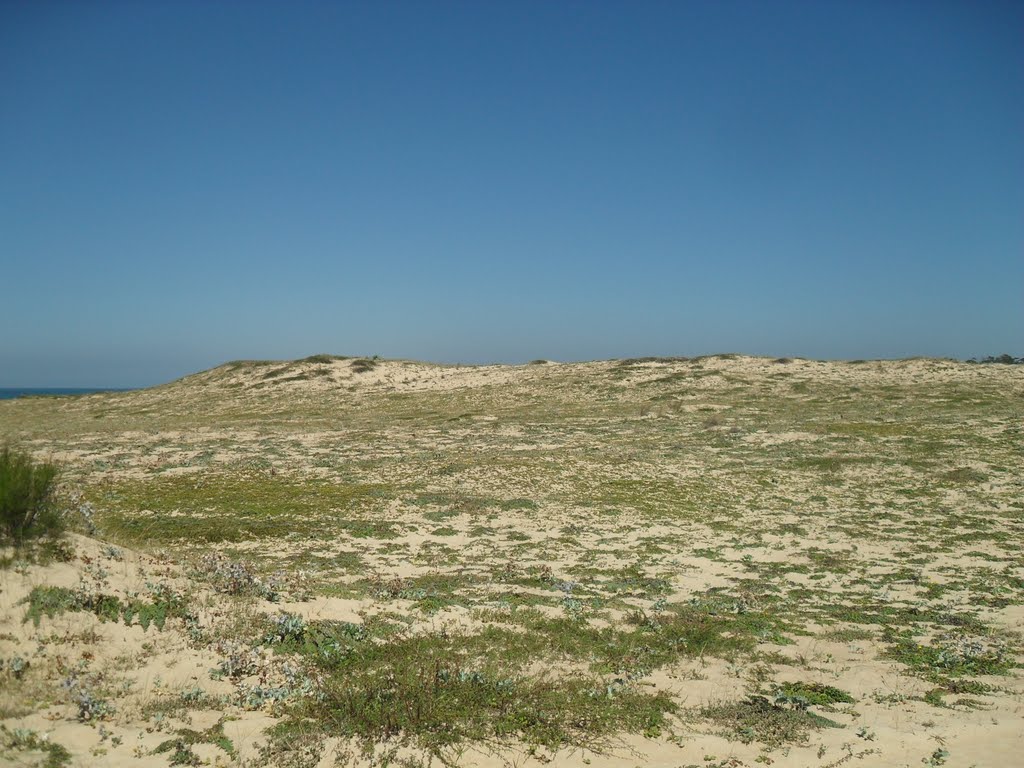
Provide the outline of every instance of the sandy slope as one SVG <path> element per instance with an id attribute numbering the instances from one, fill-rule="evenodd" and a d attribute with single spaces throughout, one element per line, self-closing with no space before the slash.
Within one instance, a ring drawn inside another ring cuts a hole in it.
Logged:
<path id="1" fill-rule="evenodd" d="M 408 615 L 412 632 L 474 633 L 489 623 L 511 593 L 501 569 L 571 581 L 604 607 L 586 619 L 591 626 L 622 626 L 630 609 L 648 610 L 656 596 L 681 607 L 719 593 L 757 610 L 796 610 L 802 626 L 781 644 L 762 638 L 756 657 L 688 657 L 647 672 L 636 684 L 669 692 L 682 709 L 658 737 L 624 733 L 611 751 L 468 747 L 458 765 L 551 765 L 1009 766 L 1024 753 L 1024 687 L 1019 670 L 970 678 L 991 688 L 961 707 L 950 694 L 939 707 L 925 697 L 936 685 L 889 655 L 893 644 L 876 625 L 836 619 L 835 606 L 873 606 L 969 613 L 1019 662 L 1024 618 L 1024 562 L 1021 558 L 1024 370 L 925 360 L 854 364 L 715 356 L 707 359 L 463 367 L 381 360 L 359 373 L 348 359 L 223 366 L 153 390 L 65 399 L 0 402 L 0 435 L 67 463 L 68 485 L 82 489 L 95 510 L 101 538 L 73 535 L 70 561 L 0 570 L 0 658 L 28 660 L 24 675 L 2 674 L 5 728 L 27 728 L 69 748 L 75 765 L 167 765 L 173 751 L 155 751 L 183 731 L 222 727 L 232 752 L 206 740 L 192 750 L 209 764 L 284 764 L 282 754 L 259 752 L 284 706 L 245 700 L 253 686 L 286 686 L 292 661 L 246 637 L 245 629 L 284 611 L 314 621 L 365 622 L 378 615 Z M 802 742 L 774 745 L 729 734 L 699 711 L 789 681 L 836 686 L 857 702 L 827 715 L 844 727 L 814 731 Z M 207 543 L 200 523 L 233 513 L 220 481 L 254 497 L 314 483 L 371 489 L 348 507 L 334 498 L 292 516 L 284 531 Z M 145 630 L 80 610 L 25 622 L 25 598 L 39 585 L 149 599 L 157 586 L 188 597 L 190 617 Z M 212 550 L 254 561 L 262 573 L 308 571 L 308 588 L 289 585 L 280 601 L 224 595 L 196 563 Z M 565 607 L 556 587 L 534 581 L 513 589 L 517 599 L 536 599 L 538 612 L 561 617 Z M 666 584 L 663 593 L 613 587 L 606 576 L 629 563 Z M 63 682 L 73 678 L 116 708 L 84 721 Z M 462 579 L 435 610 L 424 611 L 412 587 L 440 576 Z M 351 743 L 328 738 L 308 762 L 370 764 Z M 914 624 L 918 644 L 945 642 L 949 625 Z M 235 678 L 210 673 L 239 655 L 251 668 Z M 0 761 L 29 766 L 38 752 L 8 749 Z M 146 538 L 133 538 L 124 520 L 153 521 Z M 333 526 L 342 518 L 375 523 L 371 531 Z M 371 585 L 389 580 L 411 585 L 390 595 Z M 327 528 L 302 534 L 322 514 Z"/>

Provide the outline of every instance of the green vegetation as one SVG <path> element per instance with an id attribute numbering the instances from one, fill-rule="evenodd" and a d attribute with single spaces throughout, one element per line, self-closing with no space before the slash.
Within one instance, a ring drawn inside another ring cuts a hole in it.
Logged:
<path id="1" fill-rule="evenodd" d="M 701 715 L 721 727 L 724 734 L 746 743 L 758 741 L 772 748 L 788 744 L 804 744 L 813 730 L 842 727 L 839 723 L 809 711 L 806 707 L 780 705 L 763 696 L 751 696 L 743 701 L 712 705 L 699 710 Z"/>
<path id="2" fill-rule="evenodd" d="M 360 513 L 380 492 L 373 485 L 308 482 L 251 472 L 232 475 L 210 474 L 199 477 L 179 475 L 152 479 L 147 482 L 120 482 L 101 487 L 89 495 L 96 505 L 105 511 L 98 519 L 104 531 L 113 538 L 128 543 L 180 543 L 203 544 L 260 540 L 289 536 L 330 537 L 345 534 L 358 538 L 393 538 L 396 534 L 393 523 L 364 517 Z"/>
<path id="3" fill-rule="evenodd" d="M 368 372 L 374 370 L 377 366 L 377 362 L 376 358 L 361 358 L 353 360 L 350 364 L 350 367 L 353 373 L 359 374 Z"/>
<path id="4" fill-rule="evenodd" d="M 21 728 L 10 729 L 0 724 L 0 757 L 11 761 L 13 765 L 33 766 L 37 768 L 61 768 L 71 763 L 72 755 L 65 747 L 58 743 L 47 740 L 31 729 Z M 29 762 L 29 756 L 33 753 L 39 755 L 36 762 Z"/>
<path id="5" fill-rule="evenodd" d="M 191 617 L 183 597 L 166 588 L 156 587 L 152 589 L 152 599 L 123 601 L 114 596 L 100 593 L 90 593 L 82 589 L 72 590 L 63 587 L 35 586 L 25 601 L 28 606 L 23 622 L 31 621 L 38 627 L 43 616 L 51 618 L 68 611 L 83 611 L 93 613 L 103 621 L 122 621 L 126 624 L 137 624 L 146 630 L 151 624 L 162 630 L 168 618 L 173 617 L 184 619 Z"/>
<path id="6" fill-rule="evenodd" d="M 56 464 L 36 461 L 28 454 L 5 445 L 0 451 L 0 543 L 7 541 L 19 547 L 31 539 L 45 537 L 53 538 L 63 532 L 63 523 L 52 502 L 58 471 Z"/>
<path id="7" fill-rule="evenodd" d="M 783 701 L 800 705 L 804 708 L 808 706 L 819 706 L 827 709 L 838 703 L 852 703 L 856 701 L 846 692 L 833 686 L 817 683 L 791 682 L 775 686 L 773 691 L 776 701 Z"/>
<path id="8" fill-rule="evenodd" d="M 493 748 L 511 763 L 527 755 L 546 760 L 554 750 L 612 751 L 626 733 L 685 744 L 713 733 L 741 742 L 704 763 L 839 765 L 891 747 L 896 734 L 923 711 L 935 720 L 931 733 L 944 737 L 957 716 L 982 707 L 1001 723 L 1013 715 L 1024 641 L 1008 629 L 1024 600 L 1021 563 L 1020 414 L 1024 382 L 1017 367 L 920 360 L 836 364 L 786 358 L 645 358 L 597 363 L 470 368 L 318 355 L 298 362 L 235 363 L 156 389 L 63 401 L 0 403 L 0 438 L 67 455 L 61 488 L 104 539 L 126 544 L 124 550 L 76 540 L 77 556 L 60 566 L 84 576 L 78 589 L 58 588 L 18 554 L 10 588 L 21 589 L 7 642 L 62 643 L 75 652 L 58 676 L 47 664 L 58 655 L 4 654 L 3 682 L 14 692 L 8 712 L 27 714 L 54 700 L 53 680 L 78 674 L 78 716 L 116 730 L 135 711 L 145 712 L 161 760 L 182 766 L 233 755 L 221 724 L 205 731 L 212 710 L 231 717 L 259 711 L 277 722 L 257 762 L 269 765 L 316 765 L 334 736 L 349 750 L 338 764 L 456 764 L 464 750 Z M 188 688 L 128 691 L 124 669 L 172 650 Z M 92 621 L 46 622 L 66 612 L 164 629 L 159 633 L 135 631 L 115 662 L 91 648 L 109 630 Z M 861 681 L 881 675 L 885 689 L 863 690 Z M 160 593 L 151 584 L 194 584 Z"/>
<path id="9" fill-rule="evenodd" d="M 970 677 L 981 675 L 1004 675 L 1018 665 L 1002 645 L 987 638 L 948 633 L 937 637 L 926 645 L 918 644 L 909 633 L 895 635 L 895 642 L 887 649 L 887 655 L 905 665 L 912 672 L 934 682 L 943 682 L 949 678 Z"/>
<path id="10" fill-rule="evenodd" d="M 429 750 L 440 750 L 465 739 L 487 740 L 515 735 L 529 743 L 552 747 L 590 745 L 619 731 L 650 732 L 662 726 L 664 715 L 677 707 L 664 693 L 651 694 L 626 683 L 621 676 L 610 681 L 595 673 L 583 673 L 569 677 L 545 677 L 525 672 L 532 653 L 548 653 L 554 648 L 576 655 L 582 644 L 594 651 L 602 648 L 601 640 L 614 640 L 613 635 L 578 637 L 578 625 L 547 624 L 547 636 L 492 629 L 477 635 L 453 638 L 438 634 L 393 636 L 386 642 L 373 642 L 349 627 L 318 628 L 314 640 L 303 633 L 301 649 L 328 673 L 321 699 L 302 705 L 298 714 L 322 724 L 330 734 L 358 736 L 373 742 L 401 737 Z M 612 653 L 620 666 L 624 660 L 620 651 Z"/>
<path id="11" fill-rule="evenodd" d="M 985 473 L 973 469 L 960 467 L 941 474 L 941 479 L 946 482 L 958 484 L 974 484 L 983 482 L 989 478 Z"/>
<path id="12" fill-rule="evenodd" d="M 153 754 L 169 754 L 169 765 L 177 765 L 198 766 L 204 764 L 191 748 L 197 744 L 207 743 L 216 745 L 230 757 L 234 757 L 236 753 L 233 743 L 224 733 L 224 720 L 222 719 L 205 731 L 200 732 L 190 729 L 181 729 L 177 731 L 174 738 L 164 741 L 153 750 Z"/>
<path id="13" fill-rule="evenodd" d="M 1024 363 L 1024 357 L 1015 357 L 1005 353 L 997 356 L 987 356 L 980 359 L 972 358 L 966 361 L 967 363 L 994 364 L 1019 365 Z"/>
<path id="14" fill-rule="evenodd" d="M 29 606 L 23 621 L 31 620 L 38 627 L 42 617 L 52 618 L 68 611 L 81 610 L 79 596 L 72 590 L 63 587 L 41 586 L 35 586 L 26 601 Z"/>

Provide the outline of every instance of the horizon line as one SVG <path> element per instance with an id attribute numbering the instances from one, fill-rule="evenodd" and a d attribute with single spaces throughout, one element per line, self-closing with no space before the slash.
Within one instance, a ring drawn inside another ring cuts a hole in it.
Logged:
<path id="1" fill-rule="evenodd" d="M 738 358 L 835 363 L 903 362 L 918 360 L 941 361 L 965 364 L 983 364 L 987 363 L 1024 364 L 1024 356 L 1016 357 L 1008 353 L 962 358 L 946 356 L 912 355 L 897 357 L 855 358 L 820 358 L 797 355 L 783 355 L 779 356 L 733 352 L 720 352 L 697 355 L 644 355 L 633 357 L 621 357 L 559 360 L 548 358 L 538 358 L 522 362 L 465 362 L 437 361 L 398 357 L 384 357 L 377 355 L 347 355 L 328 353 L 320 353 L 299 358 L 243 358 L 227 360 L 213 366 L 192 371 L 170 379 L 154 383 L 135 386 L 103 386 L 81 385 L 49 386 L 15 385 L 0 386 L 0 391 L 21 390 L 40 393 L 77 390 L 84 394 L 106 391 L 132 391 L 159 387 L 230 365 L 249 364 L 283 364 L 327 362 L 338 360 L 371 359 L 382 362 L 398 362 L 455 367 L 476 367 L 497 366 L 518 367 L 541 363 L 560 364 L 582 364 L 631 360 L 649 362 L 682 362 L 715 358 Z"/>

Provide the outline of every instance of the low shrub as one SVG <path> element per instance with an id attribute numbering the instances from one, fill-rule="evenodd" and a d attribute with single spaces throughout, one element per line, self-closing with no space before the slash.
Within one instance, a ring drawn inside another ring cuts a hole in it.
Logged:
<path id="1" fill-rule="evenodd" d="M 59 470 L 55 464 L 35 461 L 29 454 L 5 446 L 0 451 L 0 541 L 20 546 L 30 539 L 57 536 L 63 531 L 63 522 L 52 501 L 55 485 Z"/>
<path id="2" fill-rule="evenodd" d="M 353 360 L 350 364 L 351 369 L 355 374 L 359 374 L 372 371 L 377 367 L 377 358 L 360 358 Z"/>

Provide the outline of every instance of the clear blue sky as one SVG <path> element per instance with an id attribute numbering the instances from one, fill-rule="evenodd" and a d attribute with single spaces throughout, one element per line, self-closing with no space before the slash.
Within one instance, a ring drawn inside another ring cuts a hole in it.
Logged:
<path id="1" fill-rule="evenodd" d="M 145 385 L 237 358 L 289 358 L 324 352 L 471 362 L 737 352 L 828 358 L 1024 354 L 1024 4 L 1012 2 L 527 2 L 1 2 L 0 19 L 0 386 Z"/>

